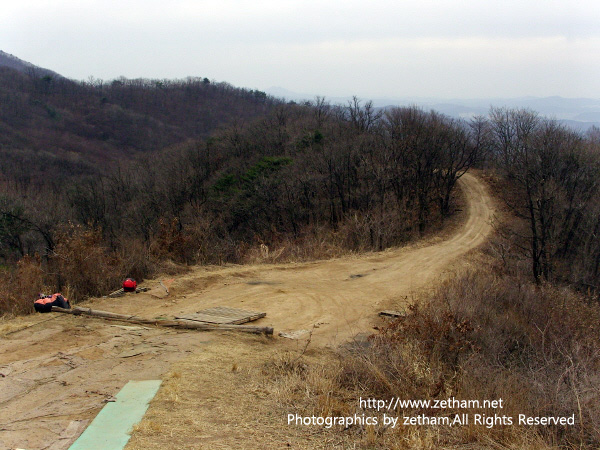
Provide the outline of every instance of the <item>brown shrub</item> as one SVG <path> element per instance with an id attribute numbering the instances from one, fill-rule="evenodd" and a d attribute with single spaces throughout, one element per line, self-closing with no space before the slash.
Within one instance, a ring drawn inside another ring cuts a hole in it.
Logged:
<path id="1" fill-rule="evenodd" d="M 33 311 L 33 302 L 37 297 L 39 292 L 49 293 L 62 292 L 72 304 L 91 296 L 105 295 L 119 288 L 124 278 L 134 277 L 138 282 L 164 268 L 168 260 L 159 260 L 157 255 L 152 255 L 149 247 L 140 239 L 123 239 L 117 243 L 117 250 L 112 250 L 105 246 L 102 236 L 101 230 L 67 223 L 57 232 L 56 245 L 45 261 L 38 256 L 32 257 L 26 256 L 13 268 L 6 268 L 0 272 L 0 314 L 26 314 Z"/>
<path id="2" fill-rule="evenodd" d="M 127 275 L 124 271 L 124 261 L 117 253 L 110 251 L 104 247 L 100 230 L 90 228 L 69 223 L 58 233 L 57 242 L 48 264 L 50 277 L 54 278 L 56 289 L 68 291 L 72 302 L 81 300 L 89 296 L 95 296 L 104 295 L 119 287 L 121 282 Z"/>
<path id="3" fill-rule="evenodd" d="M 175 218 L 170 221 L 163 218 L 158 223 L 159 227 L 152 239 L 149 248 L 150 255 L 157 260 L 173 259 L 178 260 L 183 260 L 187 259 L 190 246 L 188 237 L 183 232 L 179 220 Z"/>
<path id="4" fill-rule="evenodd" d="M 351 249 L 344 248 L 339 236 L 329 228 L 323 227 L 308 227 L 296 237 L 274 235 L 270 241 L 265 241 L 256 236 L 254 244 L 242 247 L 243 263 L 273 263 L 296 262 L 312 260 L 328 259 L 351 253 Z"/>
<path id="5" fill-rule="evenodd" d="M 31 257 L 27 256 L 18 262 L 15 268 L 0 270 L 0 314 L 25 314 L 33 312 L 33 302 L 37 299 L 40 292 L 49 292 L 45 283 L 45 275 L 39 255 Z"/>
<path id="6" fill-rule="evenodd" d="M 345 359 L 341 382 L 343 387 L 359 389 L 363 395 L 381 398 L 430 399 L 454 397 L 458 399 L 504 399 L 505 408 L 494 411 L 473 410 L 468 412 L 506 415 L 514 418 L 515 424 L 519 413 L 534 416 L 576 416 L 575 427 L 541 426 L 534 429 L 537 436 L 548 445 L 558 445 L 570 448 L 596 448 L 600 443 L 600 336 L 600 308 L 569 290 L 550 285 L 537 286 L 521 277 L 496 275 L 480 269 L 446 282 L 429 300 L 411 308 L 407 316 L 392 323 L 373 338 L 369 347 Z M 514 426 L 478 430 L 476 439 L 487 439 L 513 446 L 532 431 Z M 469 428 L 460 428 L 461 433 L 450 433 L 444 438 L 449 445 L 468 442 Z M 467 412 L 463 410 L 432 410 L 429 415 Z M 417 410 L 403 413 L 422 413 Z"/>
<path id="7" fill-rule="evenodd" d="M 216 223 L 206 219 L 198 219 L 193 224 L 183 227 L 178 219 L 175 218 L 171 220 L 160 219 L 158 231 L 152 236 L 148 247 L 149 257 L 155 264 L 160 264 L 165 261 L 171 261 L 182 264 L 221 264 L 227 262 L 240 262 L 245 248 L 243 243 L 236 242 L 223 227 L 222 223 Z"/>
<path id="8" fill-rule="evenodd" d="M 119 276 L 123 278 L 130 277 L 140 281 L 155 274 L 161 267 L 161 263 L 151 255 L 147 244 L 140 239 L 127 238 L 121 240 L 118 244 L 118 249 L 116 252 L 116 258 L 120 261 L 119 268 Z"/>

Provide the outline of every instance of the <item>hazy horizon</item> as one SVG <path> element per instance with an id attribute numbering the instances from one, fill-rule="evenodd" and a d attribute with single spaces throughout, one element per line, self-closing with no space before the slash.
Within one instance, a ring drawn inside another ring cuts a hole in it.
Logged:
<path id="1" fill-rule="evenodd" d="M 153 0 L 127 2 L 58 0 L 25 0 L 4 5 L 0 23 L 0 42 L 4 51 L 73 79 L 129 77 L 170 78 L 201 76 L 255 89 L 266 90 L 273 86 L 283 86 L 291 91 L 320 93 L 327 96 L 458 98 L 465 99 L 563 96 L 568 98 L 600 97 L 600 62 L 596 56 L 600 47 L 600 3 L 590 0 L 574 3 L 563 0 L 509 0 L 492 4 L 471 0 L 455 1 L 376 0 L 367 4 L 358 1 L 264 0 L 257 2 L 230 0 L 219 2 L 176 0 L 167 4 Z"/>

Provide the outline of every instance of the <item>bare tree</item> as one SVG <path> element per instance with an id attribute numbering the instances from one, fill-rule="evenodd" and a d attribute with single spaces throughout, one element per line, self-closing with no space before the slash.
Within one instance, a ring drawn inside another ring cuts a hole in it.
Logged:
<path id="1" fill-rule="evenodd" d="M 584 220 L 593 200 L 598 194 L 598 158 L 586 150 L 585 140 L 579 134 L 552 121 L 541 119 L 533 112 L 525 110 L 492 109 L 491 114 L 491 127 L 493 132 L 492 151 L 499 166 L 515 190 L 515 194 L 507 198 L 507 203 L 516 215 L 528 222 L 528 232 L 521 236 L 528 244 L 523 247 L 531 261 L 532 276 L 537 280 L 551 278 L 558 262 L 567 262 L 577 251 L 587 232 Z"/>

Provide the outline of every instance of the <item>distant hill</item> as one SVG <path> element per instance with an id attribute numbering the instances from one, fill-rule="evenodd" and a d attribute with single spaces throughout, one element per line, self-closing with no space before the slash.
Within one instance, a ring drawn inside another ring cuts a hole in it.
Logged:
<path id="1" fill-rule="evenodd" d="M 0 182 L 3 177 L 22 177 L 25 182 L 35 176 L 49 177 L 99 173 L 111 162 L 132 160 L 138 154 L 156 151 L 188 140 L 208 137 L 218 128 L 237 122 L 252 120 L 267 113 L 279 101 L 260 91 L 238 88 L 222 82 L 212 82 L 206 78 L 190 77 L 183 80 L 118 79 L 109 81 L 95 80 L 88 82 L 78 82 L 67 79 L 51 71 L 39 68 L 3 52 L 0 67 Z"/>
<path id="2" fill-rule="evenodd" d="M 47 75 L 55 77 L 62 77 L 55 72 L 48 69 L 42 68 L 26 61 L 24 61 L 19 58 L 15 56 L 0 50 L 0 67 L 7 67 L 18 71 L 24 73 L 36 76 L 45 76 Z"/>
<path id="3" fill-rule="evenodd" d="M 600 99 L 586 98 L 565 98 L 557 96 L 551 97 L 490 98 L 472 99 L 448 99 L 411 97 L 399 98 L 366 98 L 362 100 L 372 100 L 375 107 L 383 108 L 387 107 L 416 105 L 428 110 L 432 109 L 452 117 L 461 118 L 470 118 L 476 116 L 485 116 L 489 113 L 490 107 L 527 108 L 533 110 L 546 117 L 554 119 L 579 131 L 585 131 L 593 126 L 600 127 Z M 273 87 L 266 90 L 269 94 L 299 102 L 314 99 L 314 95 L 298 93 L 279 87 Z M 346 104 L 352 97 L 326 97 L 328 101 L 335 104 Z"/>

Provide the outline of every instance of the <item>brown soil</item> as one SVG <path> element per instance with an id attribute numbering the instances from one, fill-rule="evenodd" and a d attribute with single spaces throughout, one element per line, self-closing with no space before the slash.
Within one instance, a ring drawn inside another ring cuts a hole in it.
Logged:
<path id="1" fill-rule="evenodd" d="M 48 448 L 73 420 L 91 419 L 130 379 L 161 379 L 173 366 L 179 371 L 167 378 L 148 414 L 160 415 L 161 399 L 178 394 L 171 385 L 173 376 L 195 386 L 192 396 L 196 411 L 184 402 L 178 403 L 180 410 L 169 404 L 172 417 L 182 417 L 178 433 L 174 433 L 174 424 L 153 425 L 146 420 L 134 435 L 129 448 L 285 448 L 299 432 L 298 442 L 309 439 L 304 433 L 286 428 L 283 416 L 272 417 L 264 423 L 236 421 L 242 414 L 251 419 L 254 402 L 269 394 L 247 386 L 242 377 L 252 371 L 238 371 L 236 366 L 257 368 L 273 352 L 303 349 L 302 341 L 276 337 L 270 339 L 216 332 L 177 331 L 151 327 L 129 327 L 119 323 L 57 314 L 54 318 L 42 315 L 0 323 L 1 342 L 0 353 L 0 448 Z M 198 268 L 173 280 L 162 280 L 170 289 L 169 296 L 157 280 L 147 283 L 153 290 L 114 299 L 104 298 L 88 302 L 85 306 L 120 313 L 138 314 L 145 317 L 170 317 L 214 306 L 224 306 L 266 312 L 268 316 L 252 324 L 274 326 L 276 334 L 281 331 L 295 333 L 305 340 L 309 338 L 312 352 L 324 347 L 336 347 L 358 334 L 370 331 L 381 309 L 402 308 L 414 292 L 430 287 L 442 277 L 452 275 L 450 267 L 468 252 L 483 243 L 492 231 L 493 203 L 483 183 L 475 176 L 467 174 L 460 180 L 466 201 L 465 220 L 446 236 L 433 238 L 415 245 L 383 252 L 308 263 Z M 244 443 L 248 426 L 256 433 L 256 426 L 262 426 L 263 442 Z M 143 438 L 158 434 L 170 438 L 149 440 Z"/>

